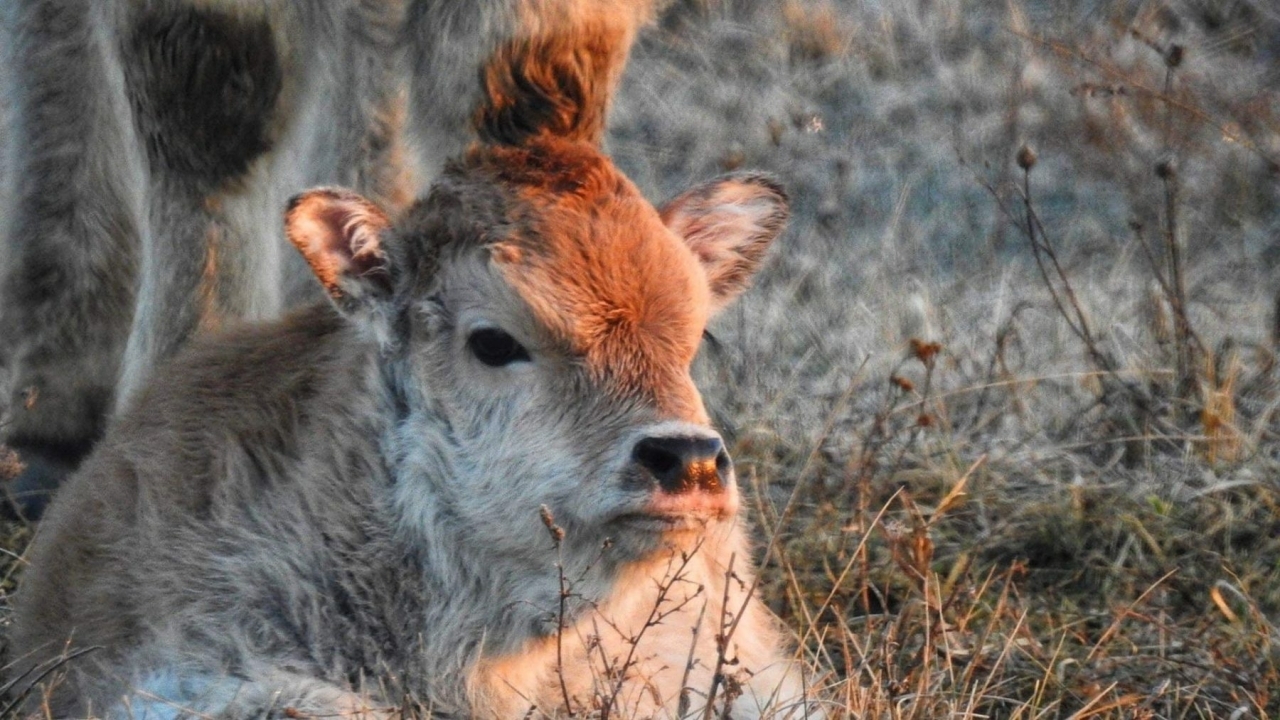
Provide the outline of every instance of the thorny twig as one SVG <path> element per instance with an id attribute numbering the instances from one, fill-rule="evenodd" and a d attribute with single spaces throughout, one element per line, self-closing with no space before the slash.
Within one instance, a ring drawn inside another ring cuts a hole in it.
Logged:
<path id="1" fill-rule="evenodd" d="M 707 606 L 705 598 L 698 617 L 693 627 L 690 648 L 682 677 L 680 695 L 678 700 L 677 717 L 682 719 L 687 715 L 691 701 L 690 696 L 691 688 L 689 682 L 690 675 L 696 664 L 696 649 Z"/>
<path id="2" fill-rule="evenodd" d="M 629 648 L 627 656 L 616 673 L 615 684 L 609 697 L 602 699 L 600 714 L 600 720 L 607 720 L 622 689 L 628 671 L 636 661 L 635 654 L 646 631 L 655 626 L 661 624 L 666 617 L 681 610 L 691 601 L 702 594 L 703 589 L 700 584 L 694 593 L 669 610 L 662 611 L 662 607 L 672 587 L 678 582 L 683 582 L 684 572 L 692 559 L 700 549 L 706 537 L 704 537 L 699 539 L 696 545 L 688 552 L 681 552 L 681 562 L 673 573 L 669 573 L 658 584 L 658 594 L 647 618 L 635 636 L 627 638 Z"/>
<path id="3" fill-rule="evenodd" d="M 733 572 L 733 567 L 736 560 L 736 552 L 731 556 L 725 572 L 725 582 L 719 622 L 719 628 L 715 637 L 717 648 L 717 660 L 712 676 L 712 684 L 708 692 L 706 703 L 703 710 L 703 720 L 711 720 L 715 701 L 720 686 L 724 684 L 724 667 L 728 661 L 726 655 L 730 640 L 737 627 L 738 621 L 742 614 L 742 610 L 728 622 L 729 616 L 728 607 L 731 582 L 736 577 Z M 751 591 L 747 595 L 747 600 L 750 599 Z M 745 609 L 745 601 L 742 609 Z"/>

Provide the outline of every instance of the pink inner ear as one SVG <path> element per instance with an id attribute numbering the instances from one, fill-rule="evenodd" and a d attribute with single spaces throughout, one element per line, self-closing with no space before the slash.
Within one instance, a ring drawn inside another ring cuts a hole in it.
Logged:
<path id="1" fill-rule="evenodd" d="M 721 205 L 708 209 L 704 215 L 686 220 L 681 233 L 689 246 L 703 262 L 712 262 L 736 253 L 750 253 L 764 234 L 761 221 L 768 216 L 768 209 L 754 213 L 745 207 Z"/>
<path id="2" fill-rule="evenodd" d="M 731 176 L 695 188 L 676 198 L 663 208 L 661 217 L 670 230 L 683 239 L 702 264 L 717 309 L 724 306 L 746 287 L 764 257 L 769 246 L 781 232 L 789 215 L 786 194 L 775 182 L 763 176 Z"/>
<path id="3" fill-rule="evenodd" d="M 358 195 L 346 191 L 322 189 L 307 193 L 294 200 L 286 216 L 286 229 L 289 240 L 297 247 L 327 291 L 335 298 L 357 292 L 360 284 L 372 284 L 381 289 L 389 289 L 385 255 L 380 244 L 380 235 L 390 225 L 387 216 L 376 206 Z"/>
<path id="4" fill-rule="evenodd" d="M 708 259 L 745 249 L 764 240 L 766 244 L 779 234 L 789 215 L 787 200 L 781 189 L 774 182 L 751 178 L 725 178 L 694 189 L 674 199 L 661 210 L 661 218 L 671 231 L 682 237 L 699 256 Z"/>

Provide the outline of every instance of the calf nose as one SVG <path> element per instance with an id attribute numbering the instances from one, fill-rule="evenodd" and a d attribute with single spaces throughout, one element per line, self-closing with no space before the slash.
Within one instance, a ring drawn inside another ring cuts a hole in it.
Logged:
<path id="1" fill-rule="evenodd" d="M 729 481 L 729 474 L 732 470 L 732 462 L 719 437 L 676 437 L 648 437 L 641 440 L 634 447 L 632 457 L 635 462 L 656 480 L 663 491 L 676 494 L 699 490 L 710 492 L 721 492 Z"/>

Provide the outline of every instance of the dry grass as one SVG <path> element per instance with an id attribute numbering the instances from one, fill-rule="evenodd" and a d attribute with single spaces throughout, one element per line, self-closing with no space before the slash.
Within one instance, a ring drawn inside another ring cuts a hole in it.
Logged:
<path id="1" fill-rule="evenodd" d="M 797 631 L 833 717 L 1254 718 L 1280 716 L 1280 389 L 1272 310 L 1280 248 L 1280 14 L 1263 0 L 1075 3 L 1047 0 L 751 1 L 684 0 L 638 50 L 616 109 L 611 151 L 654 197 L 726 168 L 765 168 L 782 176 L 796 200 L 795 228 L 755 290 L 712 328 L 719 341 L 698 360 L 701 383 L 732 444 L 762 537 L 765 600 Z M 20 549 L 28 533 L 5 532 L 4 547 Z"/>

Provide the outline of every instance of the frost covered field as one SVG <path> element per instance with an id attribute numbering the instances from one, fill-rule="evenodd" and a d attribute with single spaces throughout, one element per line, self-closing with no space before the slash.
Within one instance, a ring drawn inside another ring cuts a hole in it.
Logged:
<path id="1" fill-rule="evenodd" d="M 796 217 L 755 288 L 715 323 L 699 362 L 700 385 L 737 461 L 759 536 L 765 598 L 796 632 L 833 717 L 1185 717 L 1258 718 L 1280 716 L 1280 366 L 1275 302 L 1280 285 L 1280 10 L 1271 0 L 681 0 L 638 46 L 613 113 L 610 151 L 653 200 L 727 169 L 763 169 L 777 174 L 791 191 Z M 6 592 L 18 581 L 28 528 L 8 526 Z"/>

